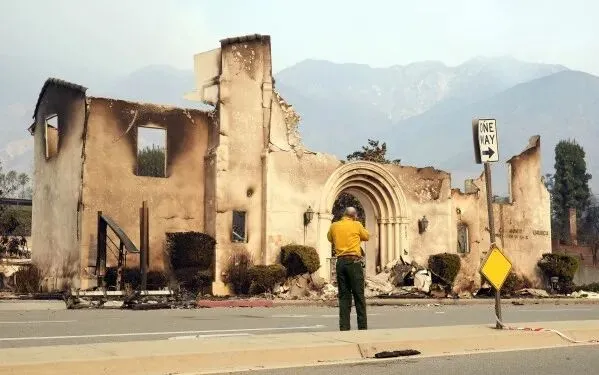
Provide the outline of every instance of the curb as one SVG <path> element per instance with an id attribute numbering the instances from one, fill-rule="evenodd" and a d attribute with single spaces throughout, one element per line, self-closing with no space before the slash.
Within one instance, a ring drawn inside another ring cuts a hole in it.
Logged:
<path id="1" fill-rule="evenodd" d="M 260 299 L 231 299 L 229 300 L 198 300 L 196 305 L 200 308 L 233 308 L 237 307 L 248 308 L 255 308 L 260 307 L 264 308 L 283 307 L 338 307 L 338 300 L 317 301 L 311 300 L 282 300 Z M 481 305 L 494 305 L 494 299 L 399 299 L 373 298 L 366 301 L 368 306 L 426 306 L 435 305 L 458 306 Z M 595 305 L 599 304 L 599 299 L 567 298 L 520 298 L 518 299 L 502 299 L 502 304 L 525 305 L 546 305 L 550 304 L 563 305 Z"/>

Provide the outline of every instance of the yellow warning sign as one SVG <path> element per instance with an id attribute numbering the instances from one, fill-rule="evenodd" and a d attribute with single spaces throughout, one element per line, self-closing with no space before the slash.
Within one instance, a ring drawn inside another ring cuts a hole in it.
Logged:
<path id="1" fill-rule="evenodd" d="M 493 246 L 489 255 L 482 265 L 480 272 L 488 281 L 490 284 L 498 290 L 500 290 L 504 283 L 512 268 L 512 264 L 497 246 Z"/>

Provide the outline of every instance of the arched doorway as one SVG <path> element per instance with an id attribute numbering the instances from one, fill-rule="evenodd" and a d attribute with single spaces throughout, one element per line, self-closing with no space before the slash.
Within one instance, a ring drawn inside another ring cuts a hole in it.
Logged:
<path id="1" fill-rule="evenodd" d="M 409 215 L 405 197 L 397 180 L 380 164 L 364 161 L 357 161 L 344 164 L 331 175 L 324 186 L 318 208 L 318 249 L 322 266 L 321 271 L 323 277 L 330 279 L 330 245 L 327 238 L 327 233 L 333 217 L 331 210 L 336 198 L 343 192 L 351 194 L 358 199 L 367 213 L 366 222 L 367 228 L 371 234 L 371 240 L 364 244 L 367 256 L 368 273 L 376 272 L 377 265 L 383 267 L 389 262 L 398 258 L 403 254 L 409 254 L 409 246 L 407 226 Z"/>
<path id="2" fill-rule="evenodd" d="M 361 244 L 366 254 L 366 274 L 373 275 L 382 269 L 379 247 L 377 217 L 380 216 L 372 199 L 360 189 L 353 188 L 349 188 L 340 192 L 337 196 L 332 211 L 333 217 L 332 222 L 339 220 L 346 206 L 354 206 L 358 211 L 359 219 L 368 231 L 371 237 L 369 241 Z"/>

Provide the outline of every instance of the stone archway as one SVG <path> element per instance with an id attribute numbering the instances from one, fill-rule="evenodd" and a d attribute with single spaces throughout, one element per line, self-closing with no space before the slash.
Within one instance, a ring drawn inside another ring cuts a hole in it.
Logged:
<path id="1" fill-rule="evenodd" d="M 370 240 L 361 244 L 366 254 L 366 275 L 375 275 L 381 268 L 378 235 L 378 223 L 377 219 L 380 215 L 377 206 L 370 197 L 361 190 L 354 187 L 350 187 L 341 191 L 336 198 L 332 210 L 333 217 L 332 221 L 340 220 L 344 209 L 349 205 L 354 206 L 358 211 L 359 216 L 366 228 L 370 234 Z M 329 244 L 332 252 L 333 246 Z"/>
<path id="2" fill-rule="evenodd" d="M 390 261 L 397 259 L 403 254 L 409 254 L 409 246 L 407 226 L 409 217 L 408 208 L 405 197 L 396 178 L 380 164 L 364 161 L 357 161 L 344 164 L 333 172 L 325 184 L 321 196 L 318 207 L 318 240 L 317 247 L 319 252 L 321 264 L 320 274 L 326 279 L 330 280 L 330 245 L 327 238 L 327 233 L 333 217 L 331 209 L 336 198 L 341 192 L 347 192 L 355 196 L 364 204 L 370 205 L 377 224 L 376 233 L 371 233 L 372 240 L 376 244 L 370 245 L 370 249 L 374 245 L 380 259 L 379 263 L 383 267 Z"/>

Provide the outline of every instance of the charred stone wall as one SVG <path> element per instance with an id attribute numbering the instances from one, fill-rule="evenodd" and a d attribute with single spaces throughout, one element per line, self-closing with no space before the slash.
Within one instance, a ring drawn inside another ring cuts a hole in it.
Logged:
<path id="1" fill-rule="evenodd" d="M 79 210 L 81 196 L 82 156 L 86 117 L 85 88 L 55 79 L 49 79 L 43 86 L 35 109 L 34 122 L 30 130 L 34 138 L 34 164 L 32 210 L 32 255 L 33 260 L 40 268 L 45 279 L 44 289 L 60 289 L 64 284 L 79 285 L 79 275 L 81 268 L 79 256 L 79 246 L 81 242 L 81 218 Z"/>
<path id="2" fill-rule="evenodd" d="M 204 232 L 204 194 L 205 172 L 204 158 L 207 148 L 209 134 L 212 124 L 211 114 L 206 112 L 101 98 L 89 98 L 89 118 L 87 123 L 84 152 L 83 177 L 81 260 L 85 266 L 95 266 L 97 212 L 101 211 L 115 220 L 135 243 L 139 246 L 139 210 L 144 200 L 148 202 L 150 217 L 150 269 L 162 270 L 168 263 L 165 250 L 165 232 L 194 231 Z M 138 167 L 138 146 L 140 128 L 151 127 L 165 132 L 166 143 L 165 177 L 151 177 L 140 175 Z M 137 255 L 131 255 L 127 261 L 127 266 L 137 266 L 139 260 Z M 108 262 L 117 262 L 109 253 Z"/>

